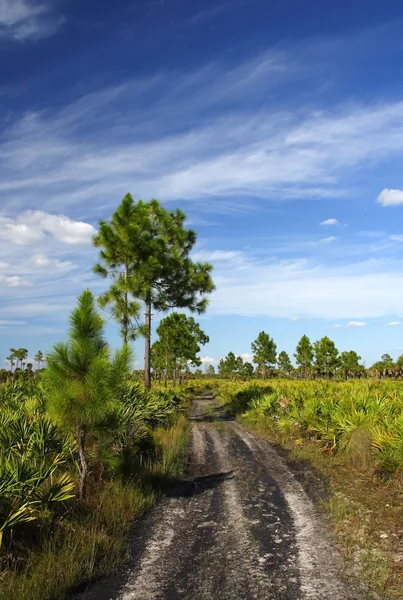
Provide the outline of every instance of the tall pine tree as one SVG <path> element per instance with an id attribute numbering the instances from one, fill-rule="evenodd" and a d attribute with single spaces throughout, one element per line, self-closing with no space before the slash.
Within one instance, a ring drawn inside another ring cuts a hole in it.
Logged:
<path id="1" fill-rule="evenodd" d="M 207 263 L 193 262 L 189 255 L 196 242 L 196 232 L 184 227 L 186 217 L 182 210 L 166 211 L 157 200 L 134 202 L 130 194 L 127 194 L 114 214 L 110 223 L 101 222 L 99 232 L 94 241 L 95 245 L 101 248 L 100 257 L 102 262 L 95 267 L 96 272 L 105 277 L 111 275 L 117 280 L 123 291 L 123 313 L 122 329 L 126 332 L 128 319 L 134 316 L 129 314 L 129 296 L 145 304 L 145 357 L 144 380 L 147 388 L 151 388 L 151 376 L 150 365 L 152 310 L 165 311 L 171 308 L 186 308 L 192 312 L 203 313 L 207 307 L 207 295 L 215 289 L 211 276 L 212 266 Z"/>

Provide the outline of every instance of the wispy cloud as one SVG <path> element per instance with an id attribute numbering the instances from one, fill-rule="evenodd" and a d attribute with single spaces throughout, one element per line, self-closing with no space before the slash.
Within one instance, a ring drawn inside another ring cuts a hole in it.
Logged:
<path id="1" fill-rule="evenodd" d="M 359 328 L 364 327 L 368 324 L 367 323 L 362 321 L 350 321 L 346 324 L 342 324 L 338 323 L 331 325 L 331 327 L 336 329 L 343 328 L 348 328 L 357 327 Z"/>
<path id="2" fill-rule="evenodd" d="M 215 250 L 211 251 L 205 250 L 199 250 L 194 252 L 192 256 L 193 260 L 198 261 L 224 261 L 233 260 L 237 258 L 243 257 L 243 251 L 231 251 Z"/>
<path id="3" fill-rule="evenodd" d="M 401 322 L 399 321 L 391 321 L 393 322 L 389 322 L 388 325 L 389 326 L 400 326 L 401 324 Z"/>
<path id="4" fill-rule="evenodd" d="M 49 3 L 38 0 L 0 0 L 0 37 L 12 39 L 19 41 L 37 40 L 51 36 L 57 31 L 64 21 L 64 16 L 55 16 Z"/>
<path id="5" fill-rule="evenodd" d="M 233 0 L 232 2 L 225 2 L 204 10 L 198 12 L 189 18 L 184 21 L 183 25 L 187 26 L 196 25 L 215 18 L 231 10 L 235 7 L 240 4 L 239 0 L 238 1 Z"/>
<path id="6" fill-rule="evenodd" d="M 228 209 L 240 203 L 245 195 L 267 201 L 304 198 L 321 199 L 346 195 L 357 171 L 403 153 L 403 102 L 334 108 L 325 113 L 292 107 L 280 110 L 270 103 L 257 111 L 253 103 L 245 110 L 245 97 L 277 89 L 299 73 L 295 62 L 287 55 L 273 52 L 260 55 L 231 69 L 219 64 L 210 64 L 195 73 L 168 73 L 142 80 L 127 81 L 123 84 L 88 95 L 58 111 L 43 111 L 26 114 L 3 130 L 3 143 L 0 149 L 0 200 L 13 208 L 40 200 L 44 211 L 55 207 L 80 206 L 83 216 L 89 216 L 93 198 L 97 197 L 97 207 L 108 209 L 130 189 L 138 198 L 157 196 L 164 201 L 191 200 L 200 212 L 211 207 Z"/>
<path id="7" fill-rule="evenodd" d="M 350 328 L 365 327 L 367 319 L 402 314 L 400 299 L 403 295 L 403 262 L 398 260 L 379 259 L 365 260 L 338 265 L 321 263 L 318 259 L 296 258 L 282 261 L 269 256 L 263 257 L 252 256 L 245 253 L 242 257 L 219 262 L 214 261 L 217 290 L 212 296 L 209 311 L 213 314 L 227 314 L 251 316 L 263 316 L 289 319 L 289 315 L 298 315 L 299 318 L 342 319 L 348 322 L 343 325 L 337 325 Z"/>
<path id="8" fill-rule="evenodd" d="M 330 244 L 338 239 L 336 236 L 327 236 L 329 237 L 319 239 L 318 241 L 310 241 L 309 244 L 312 245 L 326 245 Z"/>
<path id="9" fill-rule="evenodd" d="M 333 226 L 338 224 L 338 220 L 334 218 L 330 218 L 321 222 L 320 223 L 321 226 Z"/>

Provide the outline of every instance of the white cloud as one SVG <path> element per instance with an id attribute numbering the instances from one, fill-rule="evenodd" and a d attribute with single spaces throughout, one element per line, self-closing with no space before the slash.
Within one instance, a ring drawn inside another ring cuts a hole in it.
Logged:
<path id="1" fill-rule="evenodd" d="M 204 364 L 212 364 L 216 362 L 214 358 L 207 356 L 205 357 L 200 357 L 201 363 Z"/>
<path id="2" fill-rule="evenodd" d="M 390 240 L 395 241 L 403 242 L 403 236 L 402 234 L 399 234 L 395 235 L 390 235 L 389 238 Z"/>
<path id="3" fill-rule="evenodd" d="M 287 320 L 294 322 L 298 322 L 302 320 L 299 316 L 294 316 L 292 317 L 291 317 Z"/>
<path id="4" fill-rule="evenodd" d="M 46 269 L 48 273 L 49 270 L 62 272 L 69 271 L 75 268 L 75 265 L 70 261 L 62 261 L 58 259 L 52 259 L 42 254 L 39 254 L 32 257 L 31 262 L 32 265 L 40 269 Z"/>
<path id="5" fill-rule="evenodd" d="M 63 16 L 53 17 L 52 14 L 50 4 L 39 0 L 0 0 L 0 38 L 2 37 L 20 41 L 35 40 L 47 37 L 55 33 L 60 26 L 64 21 Z"/>
<path id="6" fill-rule="evenodd" d="M 57 240 L 69 244 L 87 244 L 91 243 L 92 238 L 96 231 L 92 225 L 82 222 L 73 220 L 63 215 L 54 215 L 41 211 L 27 211 L 15 218 L 0 217 L 0 239 L 6 240 L 14 244 L 23 245 L 35 245 L 45 241 L 47 233 Z"/>
<path id="7" fill-rule="evenodd" d="M 340 324 L 335 324 L 330 327 L 334 328 L 340 328 L 343 326 Z"/>
<path id="8" fill-rule="evenodd" d="M 391 189 L 385 188 L 379 195 L 377 199 L 378 203 L 384 206 L 394 206 L 403 204 L 403 190 L 397 189 Z"/>
<path id="9" fill-rule="evenodd" d="M 250 353 L 243 353 L 239 355 L 241 356 L 241 358 L 246 362 L 253 362 L 253 355 Z"/>
<path id="10" fill-rule="evenodd" d="M 336 225 L 338 224 L 338 220 L 334 218 L 330 218 L 326 220 L 321 222 L 320 225 L 325 226 L 331 226 Z"/>
<path id="11" fill-rule="evenodd" d="M 401 324 L 401 322 L 399 321 L 391 321 L 393 322 L 389 322 L 388 325 L 389 326 L 400 326 Z"/>
<path id="12" fill-rule="evenodd" d="M 30 284 L 26 281 L 25 281 L 20 277 L 15 275 L 13 276 L 6 276 L 0 275 L 0 282 L 2 282 L 7 286 L 13 288 L 15 287 L 26 286 Z"/>

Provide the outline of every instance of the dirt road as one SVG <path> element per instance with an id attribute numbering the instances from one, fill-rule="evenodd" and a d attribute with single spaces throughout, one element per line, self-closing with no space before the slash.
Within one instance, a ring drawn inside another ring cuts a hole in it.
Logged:
<path id="1" fill-rule="evenodd" d="M 172 494 L 161 502 L 139 527 L 133 540 L 134 552 L 133 564 L 117 577 L 97 584 L 78 597 L 82 600 L 352 600 L 358 596 L 343 583 L 340 575 L 341 565 L 337 553 L 330 544 L 309 498 L 270 444 L 250 434 L 234 421 L 214 418 L 220 414 L 211 399 L 200 398 L 194 401 L 192 412 L 192 455 L 189 480 L 178 486 Z"/>

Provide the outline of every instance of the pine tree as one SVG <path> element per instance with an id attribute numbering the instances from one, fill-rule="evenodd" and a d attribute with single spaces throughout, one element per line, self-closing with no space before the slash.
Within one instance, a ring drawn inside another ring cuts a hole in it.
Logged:
<path id="1" fill-rule="evenodd" d="M 348 379 L 348 377 L 355 377 L 363 373 L 364 367 L 358 363 L 362 359 L 356 352 L 352 350 L 353 351 L 345 351 L 340 354 L 339 363 L 339 367 L 345 379 Z"/>
<path id="2" fill-rule="evenodd" d="M 81 498 L 85 497 L 88 468 L 86 452 L 86 440 L 91 428 L 97 424 L 106 413 L 114 396 L 118 382 L 127 374 L 130 361 L 130 352 L 127 345 L 117 353 L 112 361 L 108 347 L 103 335 L 104 323 L 95 308 L 95 300 L 90 290 L 85 290 L 78 299 L 78 305 L 73 311 L 70 317 L 69 337 L 67 342 L 56 344 L 47 358 L 48 365 L 45 371 L 45 384 L 49 393 L 48 411 L 55 422 L 62 428 L 74 435 L 78 446 L 80 479 L 79 492 Z"/>
<path id="3" fill-rule="evenodd" d="M 200 350 L 200 345 L 208 344 L 209 338 L 200 327 L 193 317 L 188 317 L 184 314 L 174 312 L 162 320 L 157 329 L 157 333 L 160 339 L 152 346 L 152 353 L 162 357 L 160 363 L 162 367 L 165 359 L 166 371 L 171 366 L 174 383 L 178 375 L 181 376 L 181 366 L 189 364 L 193 366 L 201 366 L 201 359 L 197 356 Z"/>
<path id="4" fill-rule="evenodd" d="M 121 287 L 124 278 L 123 293 L 128 295 L 129 290 L 132 297 L 145 304 L 145 365 L 144 372 L 145 384 L 148 389 L 151 385 L 150 363 L 152 310 L 165 311 L 171 308 L 186 308 L 193 312 L 202 313 L 207 309 L 207 295 L 215 289 L 211 276 L 212 266 L 206 263 L 194 263 L 189 256 L 196 241 L 196 232 L 184 228 L 185 214 L 181 211 L 168 211 L 161 207 L 157 199 L 146 203 L 142 201 L 135 203 L 129 193 L 123 200 L 121 205 L 113 215 L 111 223 L 101 222 L 100 231 L 94 241 L 95 245 L 102 248 L 100 255 L 102 264 L 95 266 L 96 272 L 105 277 L 110 274 L 118 280 Z M 129 315 L 127 308 L 122 326 L 123 331 L 127 331 Z M 124 303 L 129 302 L 124 297 Z"/>
<path id="5" fill-rule="evenodd" d="M 277 347 L 272 338 L 266 333 L 263 330 L 258 336 L 251 346 L 253 354 L 253 361 L 257 366 L 263 378 L 267 377 L 269 372 L 276 362 L 276 353 Z"/>
<path id="6" fill-rule="evenodd" d="M 339 353 L 335 346 L 334 342 L 325 336 L 314 343 L 315 361 L 315 365 L 317 368 L 320 375 L 328 377 L 334 375 L 336 369 L 339 365 Z"/>
<path id="7" fill-rule="evenodd" d="M 288 376 L 289 376 L 293 368 L 292 364 L 288 355 L 285 351 L 281 351 L 277 358 L 277 363 L 280 371 L 283 375 Z"/>
<path id="8" fill-rule="evenodd" d="M 219 361 L 218 368 L 218 373 L 223 377 L 228 377 L 233 378 L 237 376 L 240 372 L 243 366 L 243 361 L 241 356 L 235 356 L 234 352 L 229 352 L 227 356 Z"/>
<path id="9" fill-rule="evenodd" d="M 303 335 L 298 343 L 294 356 L 296 360 L 297 365 L 299 366 L 304 377 L 306 377 L 310 368 L 311 368 L 314 356 L 314 350 L 309 338 L 305 335 Z"/>

